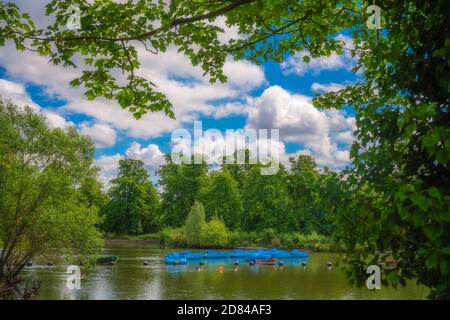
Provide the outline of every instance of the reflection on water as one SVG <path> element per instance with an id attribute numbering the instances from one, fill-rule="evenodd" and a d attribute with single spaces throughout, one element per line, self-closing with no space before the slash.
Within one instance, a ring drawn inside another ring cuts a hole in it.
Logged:
<path id="1" fill-rule="evenodd" d="M 67 290 L 66 285 L 67 275 L 65 266 L 55 266 L 51 267 L 37 265 L 27 268 L 23 273 L 40 279 L 42 284 L 36 299 L 425 299 L 429 290 L 412 282 L 402 289 L 383 288 L 374 292 L 365 288 L 359 289 L 350 286 L 343 272 L 336 268 L 328 268 L 326 263 L 337 259 L 337 254 L 321 253 L 312 253 L 308 259 L 306 266 L 301 265 L 302 260 L 292 262 L 284 260 L 284 266 L 274 265 L 250 265 L 242 260 L 235 266 L 236 259 L 225 259 L 200 266 L 197 262 L 178 266 L 163 264 L 163 257 L 169 250 L 163 250 L 153 245 L 116 244 L 105 247 L 104 254 L 120 256 L 116 266 L 99 266 L 87 273 L 83 273 L 80 290 Z M 149 261 L 148 265 L 144 265 L 144 261 Z"/>

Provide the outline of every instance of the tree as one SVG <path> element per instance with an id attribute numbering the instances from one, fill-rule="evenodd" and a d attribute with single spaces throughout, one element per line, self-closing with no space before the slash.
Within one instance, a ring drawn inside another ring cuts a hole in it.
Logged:
<path id="1" fill-rule="evenodd" d="M 214 217 L 207 223 L 203 225 L 201 236 L 201 241 L 204 246 L 219 247 L 223 247 L 227 246 L 229 238 L 229 233 L 227 228 L 222 220 L 216 217 Z"/>
<path id="2" fill-rule="evenodd" d="M 168 226 L 177 227 L 183 226 L 189 211 L 185 208 L 191 208 L 198 196 L 204 182 L 208 168 L 206 163 L 198 164 L 179 164 L 173 163 L 170 155 L 166 155 L 166 163 L 159 168 L 158 173 L 160 178 L 159 183 L 164 191 L 162 195 L 161 204 L 163 215 L 164 224 Z"/>
<path id="3" fill-rule="evenodd" d="M 332 231 L 332 224 L 330 216 L 333 212 L 330 207 L 330 202 L 325 201 L 326 198 L 330 199 L 329 193 L 332 186 L 329 181 L 331 173 L 326 168 L 324 172 L 320 172 L 313 157 L 306 155 L 300 155 L 296 158 L 292 157 L 289 159 L 291 167 L 287 182 L 292 209 L 292 213 L 289 217 L 289 223 L 292 227 L 292 231 L 296 229 L 306 233 L 310 233 L 314 231 L 326 235 L 331 235 Z M 339 194 L 333 193 L 333 197 L 331 202 L 336 202 L 339 198 Z"/>
<path id="4" fill-rule="evenodd" d="M 250 149 L 243 149 L 245 150 L 235 151 L 233 155 L 234 159 L 234 163 L 226 163 L 226 155 L 223 159 L 222 171 L 227 172 L 238 182 L 238 187 L 242 190 L 246 182 L 247 177 L 249 172 L 253 165 L 252 163 L 256 162 L 255 155 L 251 155 Z M 239 159 L 240 156 L 244 159 Z"/>
<path id="5" fill-rule="evenodd" d="M 221 218 L 227 227 L 231 229 L 237 229 L 240 225 L 242 210 L 242 197 L 237 183 L 228 171 L 223 172 L 213 172 L 210 176 L 210 184 L 202 190 L 200 196 L 207 212 L 207 220 L 216 217 Z"/>
<path id="6" fill-rule="evenodd" d="M 197 246 L 201 244 L 202 240 L 202 234 L 206 223 L 205 220 L 205 214 L 203 206 L 199 201 L 195 201 L 187 217 L 185 224 L 186 239 L 189 246 Z"/>
<path id="7" fill-rule="evenodd" d="M 281 166 L 276 175 L 261 175 L 261 164 L 253 166 L 249 173 L 243 193 L 243 201 L 244 205 L 242 221 L 242 226 L 245 231 L 261 231 L 268 228 L 274 228 L 280 231 L 286 231 L 289 227 L 289 222 L 287 219 L 290 214 L 289 200 L 286 183 L 286 170 Z"/>
<path id="8" fill-rule="evenodd" d="M 286 0 L 267 1 L 255 0 L 206 1 L 200 0 L 155 1 L 151 0 L 125 1 L 50 0 L 46 7 L 45 14 L 54 17 L 53 23 L 42 29 L 37 28 L 27 13 L 21 13 L 16 4 L 9 2 L 0 2 L 0 47 L 10 40 L 19 51 L 28 50 L 49 58 L 51 63 L 68 67 L 76 67 L 76 57 L 82 56 L 84 65 L 80 76 L 71 82 L 72 86 L 85 86 L 88 100 L 100 97 L 117 100 L 122 107 L 126 108 L 138 118 L 148 111 L 164 111 L 168 116 L 174 117 L 170 102 L 152 81 L 138 75 L 139 66 L 138 49 L 144 49 L 149 55 L 165 51 L 172 45 L 189 58 L 193 65 L 200 65 L 211 82 L 227 81 L 222 69 L 228 54 L 238 59 L 245 57 L 258 62 L 262 59 L 280 61 L 287 55 L 307 48 L 315 55 L 330 54 L 332 50 L 343 46 L 328 36 L 362 22 L 366 7 L 354 1 L 346 0 L 338 3 L 309 0 L 298 2 Z M 222 43 L 219 36 L 225 31 L 217 21 L 218 17 L 223 17 L 227 26 L 237 27 L 243 36 Z M 67 22 L 73 14 L 73 4 L 79 8 L 81 19 L 81 30 L 67 29 Z M 120 70 L 124 75 L 119 77 L 116 70 Z"/>
<path id="9" fill-rule="evenodd" d="M 106 226 L 108 231 L 121 235 L 130 234 L 138 234 L 144 232 L 152 232 L 156 231 L 159 224 L 159 198 L 155 188 L 149 179 L 148 171 L 144 168 L 144 163 L 140 160 L 129 159 L 119 160 L 119 172 L 117 178 L 112 180 L 112 186 L 109 192 L 110 198 L 107 211 L 106 220 Z"/>
<path id="10" fill-rule="evenodd" d="M 52 129 L 46 126 L 44 117 L 28 107 L 22 108 L 0 99 L 0 186 L 0 242 L 4 246 L 0 256 L 0 287 L 13 288 L 20 272 L 29 261 L 39 255 L 51 257 L 65 255 L 87 255 L 97 253 L 102 244 L 100 232 L 95 227 L 100 222 L 95 197 L 89 190 L 97 176 L 97 171 L 93 164 L 94 148 L 92 143 L 88 138 L 77 133 L 73 127 L 64 131 L 60 129 Z"/>
<path id="11" fill-rule="evenodd" d="M 449 26 L 450 6 L 449 1 L 419 2 L 385 1 L 382 8 L 383 24 L 387 30 L 377 35 L 357 28 L 354 33 L 357 45 L 364 49 L 359 51 L 359 66 L 364 68 L 365 82 L 318 98 L 315 103 L 319 107 L 352 105 L 357 109 L 356 120 L 358 129 L 355 133 L 356 141 L 352 147 L 353 168 L 345 173 L 346 192 L 345 205 L 336 217 L 337 237 L 346 252 L 347 269 L 351 280 L 362 286 L 366 277 L 365 266 L 383 261 L 388 256 L 401 260 L 400 268 L 383 273 L 385 284 L 404 284 L 406 279 L 414 279 L 431 288 L 431 298 L 446 299 L 450 298 L 450 181 L 449 177 L 450 141 L 449 96 L 450 66 L 448 59 L 450 52 Z"/>

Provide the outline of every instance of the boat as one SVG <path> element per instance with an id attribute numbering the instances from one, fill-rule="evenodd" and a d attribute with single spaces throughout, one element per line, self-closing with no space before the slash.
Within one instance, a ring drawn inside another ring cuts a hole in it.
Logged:
<path id="1" fill-rule="evenodd" d="M 391 259 L 389 260 L 385 260 L 383 264 L 382 263 L 383 269 L 388 270 L 392 270 L 398 268 L 398 266 L 400 262 L 400 260 Z"/>
<path id="2" fill-rule="evenodd" d="M 258 249 L 256 250 L 244 250 L 222 251 L 211 250 L 205 251 L 197 251 L 193 252 L 189 251 L 177 252 L 172 252 L 167 254 L 164 259 L 165 263 L 170 265 L 177 264 L 185 264 L 189 261 L 191 263 L 196 263 L 203 262 L 207 260 L 213 261 L 217 261 L 221 259 L 234 259 L 232 260 L 241 259 L 247 261 L 282 259 L 286 262 L 293 261 L 299 258 L 308 258 L 308 252 L 297 250 L 290 251 L 278 249 Z"/>
<path id="3" fill-rule="evenodd" d="M 254 261 L 258 264 L 269 265 L 275 265 L 277 261 L 276 257 L 271 259 L 258 259 Z"/>
<path id="4" fill-rule="evenodd" d="M 113 264 L 117 263 L 118 259 L 118 256 L 109 255 L 107 256 L 100 256 L 96 258 L 96 263 L 99 264 Z"/>

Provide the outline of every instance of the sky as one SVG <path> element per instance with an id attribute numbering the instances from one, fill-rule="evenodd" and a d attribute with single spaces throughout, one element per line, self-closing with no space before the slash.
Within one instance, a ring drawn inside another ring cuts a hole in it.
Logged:
<path id="1" fill-rule="evenodd" d="M 170 119 L 163 113 L 148 113 L 138 120 L 114 101 L 101 99 L 90 101 L 83 94 L 83 88 L 73 88 L 68 83 L 80 74 L 82 68 L 66 68 L 49 64 L 47 58 L 40 57 L 31 52 L 18 53 L 9 42 L 4 47 L 0 47 L 0 96 L 12 100 L 19 105 L 29 105 L 45 115 L 48 126 L 63 128 L 74 125 L 80 133 L 90 136 L 96 146 L 95 163 L 101 170 L 101 180 L 107 185 L 110 179 L 116 175 L 119 160 L 126 158 L 141 159 L 153 178 L 158 167 L 164 162 L 163 155 L 170 152 L 173 145 L 171 137 L 175 130 L 184 128 L 192 132 L 195 121 L 201 121 L 203 130 L 214 128 L 225 134 L 226 129 L 279 129 L 279 141 L 269 141 L 279 151 L 281 161 L 286 164 L 290 155 L 307 154 L 314 156 L 319 166 L 340 170 L 350 164 L 349 153 L 355 127 L 354 113 L 351 109 L 339 110 L 334 109 L 320 110 L 313 107 L 312 100 L 315 94 L 337 90 L 359 78 L 351 70 L 355 62 L 346 49 L 343 54 L 313 59 L 307 64 L 301 58 L 308 53 L 300 52 L 280 63 L 269 62 L 259 66 L 246 61 L 227 60 L 223 69 L 229 80 L 224 84 L 210 84 L 200 67 L 193 67 L 187 57 L 170 48 L 163 54 L 154 55 L 137 45 L 141 65 L 138 74 L 156 83 L 173 104 L 176 119 Z M 30 13 L 38 27 L 49 24 L 49 18 L 43 15 L 43 8 L 48 0 L 15 0 L 22 10 Z M 206 139 L 195 141 L 206 149 L 219 142 Z M 236 30 L 227 28 L 221 38 L 239 37 Z M 340 34 L 336 37 L 345 42 L 347 48 L 353 45 L 350 37 Z M 224 25 L 220 18 L 217 23 Z"/>

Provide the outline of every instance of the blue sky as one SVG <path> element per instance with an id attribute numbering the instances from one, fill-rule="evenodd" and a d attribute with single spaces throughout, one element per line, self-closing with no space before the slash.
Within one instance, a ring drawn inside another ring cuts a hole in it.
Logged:
<path id="1" fill-rule="evenodd" d="M 0 49 L 0 96 L 11 99 L 20 105 L 29 104 L 46 115 L 48 124 L 55 127 L 75 126 L 81 133 L 89 135 L 96 145 L 96 163 L 102 170 L 102 178 L 106 183 L 116 173 L 118 160 L 127 157 L 142 159 L 150 172 L 154 172 L 162 162 L 162 154 L 171 151 L 171 133 L 178 128 L 192 129 L 194 120 L 201 120 L 203 129 L 216 128 L 223 132 L 228 129 L 267 129 L 278 128 L 280 132 L 280 141 L 271 141 L 280 152 L 282 161 L 286 162 L 289 156 L 304 153 L 313 155 L 320 166 L 326 166 L 339 170 L 349 164 L 349 148 L 353 140 L 352 132 L 355 128 L 354 112 L 350 108 L 343 110 L 316 110 L 311 103 L 311 98 L 317 93 L 336 90 L 359 77 L 350 71 L 355 62 L 346 49 L 342 56 L 335 55 L 311 60 L 309 64 L 302 61 L 302 51 L 280 64 L 271 62 L 260 66 L 241 61 L 227 61 L 224 70 L 230 80 L 225 84 L 209 84 L 208 78 L 202 77 L 202 70 L 190 65 L 188 59 L 171 47 L 166 53 L 156 56 L 147 53 L 143 48 L 137 47 L 142 64 L 138 74 L 157 83 L 163 92 L 167 94 L 174 106 L 176 120 L 169 119 L 162 113 L 144 115 L 142 119 L 136 120 L 126 111 L 119 108 L 116 102 L 99 99 L 90 102 L 84 97 L 82 88 L 71 88 L 68 83 L 80 73 L 80 69 L 49 65 L 45 58 L 38 57 L 31 52 L 19 53 L 9 43 Z M 48 23 L 41 10 L 46 0 L 26 1 L 15 1 L 41 25 Z M 223 38 L 239 37 L 235 29 L 227 29 Z M 344 35 L 338 35 L 348 48 L 352 46 L 352 40 Z M 207 150 L 213 142 L 204 140 L 200 142 Z"/>

